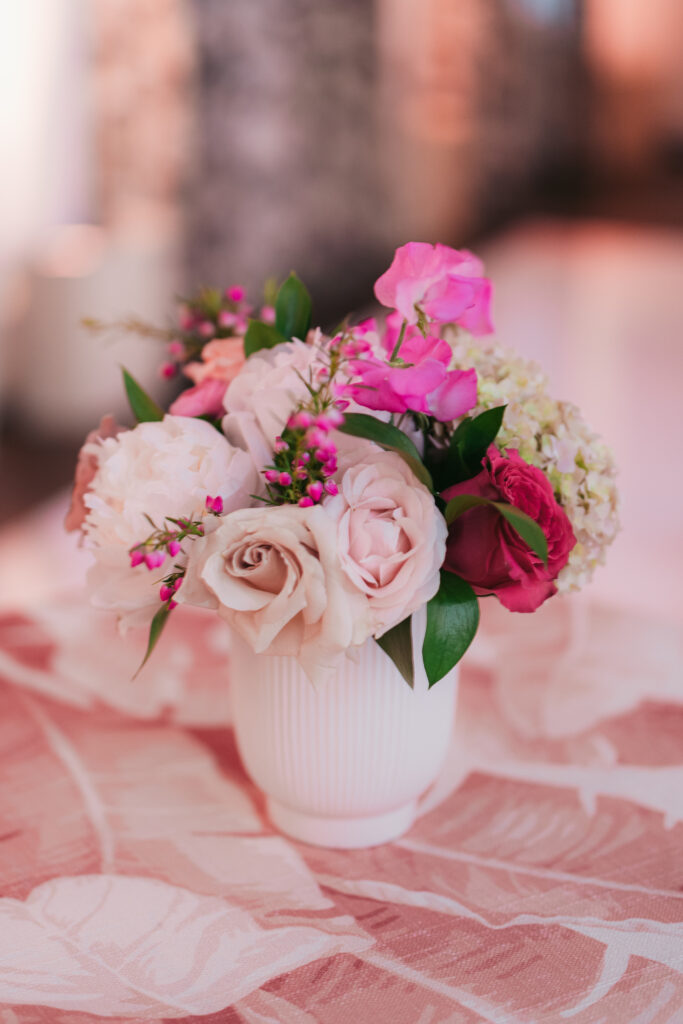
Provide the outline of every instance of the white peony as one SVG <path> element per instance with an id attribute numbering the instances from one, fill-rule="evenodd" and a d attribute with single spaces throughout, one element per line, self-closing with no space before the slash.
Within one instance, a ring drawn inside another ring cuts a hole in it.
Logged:
<path id="1" fill-rule="evenodd" d="M 85 497 L 87 512 L 84 529 L 87 544 L 93 551 L 95 562 L 89 573 L 88 580 L 94 605 L 118 611 L 125 626 L 148 623 L 159 606 L 159 580 L 164 574 L 164 568 L 151 572 L 143 565 L 131 569 L 128 551 L 152 532 L 147 516 L 163 529 L 165 516 L 197 518 L 201 516 L 207 495 L 221 496 L 227 511 L 253 504 L 250 496 L 258 487 L 258 478 L 251 459 L 242 451 L 233 447 L 213 426 L 199 419 L 168 415 L 162 421 L 139 424 L 136 428 L 100 442 L 97 449 L 98 470 Z M 216 527 L 218 520 L 209 515 L 205 520 L 206 531 Z M 183 562 L 184 554 L 166 563 Z M 193 541 L 185 540 L 184 547 L 188 552 Z"/>

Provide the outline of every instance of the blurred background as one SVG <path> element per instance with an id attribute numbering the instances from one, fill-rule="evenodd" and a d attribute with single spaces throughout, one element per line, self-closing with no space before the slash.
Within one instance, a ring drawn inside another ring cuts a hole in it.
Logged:
<path id="1" fill-rule="evenodd" d="M 12 577 L 7 562 L 19 530 L 52 496 L 61 504 L 83 434 L 107 411 L 125 415 L 117 366 L 123 362 L 160 397 L 159 343 L 116 334 L 92 336 L 79 324 L 83 316 L 111 320 L 134 316 L 165 327 L 172 322 L 176 297 L 201 285 L 244 284 L 256 300 L 264 279 L 296 269 L 314 295 L 316 319 L 323 324 L 367 305 L 374 279 L 389 264 L 394 247 L 410 239 L 440 241 L 482 252 L 497 291 L 494 311 L 500 339 L 547 365 L 556 395 L 576 401 L 613 446 L 623 467 L 625 541 L 600 586 L 613 599 L 645 594 L 648 600 L 681 604 L 676 580 L 661 576 L 680 540 L 680 489 L 670 466 L 680 460 L 681 319 L 683 299 L 683 4 L 676 0 L 306 0 L 25 0 L 0 5 L 0 504 L 5 601 L 26 575 L 24 562 Z"/>

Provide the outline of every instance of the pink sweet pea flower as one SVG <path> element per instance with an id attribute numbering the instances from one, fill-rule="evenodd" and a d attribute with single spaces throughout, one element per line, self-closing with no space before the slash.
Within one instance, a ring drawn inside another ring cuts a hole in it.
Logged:
<path id="1" fill-rule="evenodd" d="M 409 324 L 417 324 L 420 310 L 428 320 L 439 323 L 458 323 L 476 335 L 489 334 L 493 329 L 490 317 L 490 306 L 492 293 L 491 282 L 483 276 L 483 266 L 480 260 L 467 250 L 460 251 L 438 244 L 411 242 L 397 249 L 390 267 L 375 283 L 375 296 L 384 306 L 396 308 Z"/>
<path id="2" fill-rule="evenodd" d="M 220 380 L 208 378 L 197 385 L 184 391 L 170 406 L 169 412 L 173 415 L 192 417 L 207 416 L 215 417 L 224 413 L 223 401 L 227 387 L 226 383 Z"/>
<path id="3" fill-rule="evenodd" d="M 448 343 L 437 337 L 424 337 L 416 327 L 408 326 L 398 354 L 403 365 L 384 361 L 373 356 L 354 360 L 349 366 L 355 378 L 345 390 L 346 395 L 365 408 L 395 413 L 421 412 L 443 421 L 450 421 L 463 415 L 477 403 L 477 379 L 475 370 L 448 370 L 453 353 Z M 387 319 L 387 328 L 382 344 L 389 360 L 398 341 L 400 316 L 392 313 Z"/>

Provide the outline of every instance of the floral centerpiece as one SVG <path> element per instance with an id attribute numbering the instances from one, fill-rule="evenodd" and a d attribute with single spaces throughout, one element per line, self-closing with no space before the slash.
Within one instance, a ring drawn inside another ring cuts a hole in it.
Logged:
<path id="1" fill-rule="evenodd" d="M 573 406 L 553 400 L 538 368 L 478 339 L 491 333 L 491 285 L 475 255 L 440 245 L 408 243 L 374 285 L 377 300 L 390 311 L 383 320 L 346 321 L 332 334 L 312 327 L 310 294 L 293 273 L 255 314 L 241 288 L 206 289 L 183 305 L 161 373 L 189 384 L 165 411 L 124 370 L 124 383 L 137 426 L 124 430 L 107 416 L 82 447 L 67 527 L 80 530 L 95 559 L 88 578 L 93 602 L 116 612 L 122 624 L 149 627 L 148 658 L 180 603 L 212 610 L 232 628 L 241 674 L 253 691 L 275 672 L 300 674 L 309 690 L 297 689 L 299 707 L 314 699 L 339 723 L 339 708 L 328 705 L 343 678 L 347 699 L 355 677 L 393 671 L 414 688 L 411 697 L 388 691 L 414 717 L 418 693 L 450 678 L 477 631 L 480 598 L 491 594 L 513 612 L 532 612 L 559 591 L 571 590 L 587 582 L 617 530 L 615 474 L 610 455 Z M 316 815 L 342 822 L 332 834 L 339 846 L 362 814 L 337 814 L 327 809 Z M 322 841 L 284 812 L 281 798 L 278 824 L 303 838 Z M 253 733 L 267 712 L 246 709 Z M 397 822 L 375 835 L 400 831 Z"/>

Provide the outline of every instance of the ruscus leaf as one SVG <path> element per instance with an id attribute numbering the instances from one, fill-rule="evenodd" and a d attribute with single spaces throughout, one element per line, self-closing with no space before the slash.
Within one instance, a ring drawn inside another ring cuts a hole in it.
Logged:
<path id="1" fill-rule="evenodd" d="M 454 574 L 442 569 L 439 592 L 427 603 L 427 623 L 422 652 L 424 667 L 430 687 L 446 676 L 460 660 L 474 638 L 479 622 L 479 604 L 471 585 Z"/>
<path id="2" fill-rule="evenodd" d="M 306 288 L 296 274 L 292 272 L 279 289 L 275 305 L 276 315 L 275 327 L 288 341 L 295 337 L 301 340 L 305 341 L 311 322 L 312 305 L 310 296 Z"/>
<path id="3" fill-rule="evenodd" d="M 269 349 L 288 340 L 274 326 L 258 320 L 250 319 L 244 339 L 244 353 L 247 358 L 256 352 L 265 348 Z"/>
<path id="4" fill-rule="evenodd" d="M 410 616 L 376 639 L 377 643 L 391 659 L 407 683 L 412 688 L 414 683 L 413 653 L 411 631 L 411 620 Z"/>
<path id="5" fill-rule="evenodd" d="M 136 678 L 150 657 L 160 638 L 168 620 L 171 610 L 167 604 L 163 604 L 156 613 L 150 625 L 148 644 L 144 657 L 133 678 Z"/>
<path id="6" fill-rule="evenodd" d="M 122 368 L 125 391 L 132 411 L 138 422 L 162 421 L 165 413 L 161 408 L 145 391 L 126 369 Z"/>

